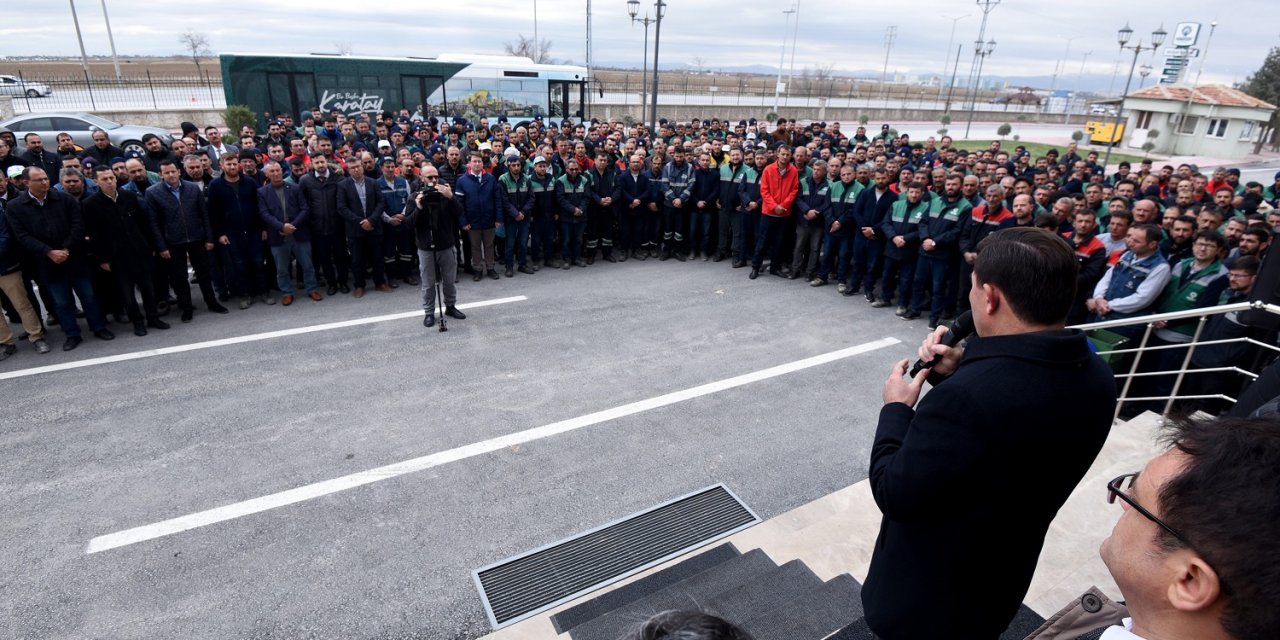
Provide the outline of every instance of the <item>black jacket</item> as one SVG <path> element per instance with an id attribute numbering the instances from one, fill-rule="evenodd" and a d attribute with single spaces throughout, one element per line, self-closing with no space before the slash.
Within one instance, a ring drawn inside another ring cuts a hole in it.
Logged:
<path id="1" fill-rule="evenodd" d="M 95 264 L 109 263 L 113 270 L 120 269 L 135 271 L 149 268 L 153 261 L 154 242 L 150 223 L 141 200 L 132 192 L 117 190 L 117 196 L 114 201 L 100 191 L 89 197 L 82 203 L 83 215 Z"/>
<path id="2" fill-rule="evenodd" d="M 212 243 L 215 238 L 204 198 L 194 183 L 181 180 L 179 198 L 175 198 L 167 184 L 162 181 L 148 188 L 144 200 L 152 228 L 152 235 L 158 251 L 166 251 L 169 245 L 191 243 Z"/>
<path id="3" fill-rule="evenodd" d="M 85 231 L 79 203 L 75 198 L 62 192 L 50 189 L 42 206 L 27 191 L 8 204 L 5 213 L 11 233 L 10 242 L 16 241 L 33 264 L 37 264 L 44 278 L 68 273 L 70 262 L 85 258 Z M 73 258 L 59 265 L 51 261 L 47 256 L 48 252 L 57 249 L 67 249 Z"/>
<path id="4" fill-rule="evenodd" d="M 648 210 L 647 206 L 651 200 L 651 191 L 650 178 L 647 172 L 642 170 L 637 176 L 632 176 L 630 168 L 619 175 L 617 181 L 619 205 L 619 210 L 631 214 L 638 215 Z M 632 208 L 631 204 L 638 199 L 640 203 L 639 207 Z"/>
<path id="5" fill-rule="evenodd" d="M 913 409 L 899 402 L 882 407 L 870 461 L 869 478 L 874 499 L 884 515 L 862 596 L 868 626 L 881 638 L 997 638 L 1005 630 L 1026 594 L 1050 522 L 1092 464 L 1110 430 L 1116 398 L 1115 380 L 1108 366 L 1091 352 L 1084 334 L 1076 329 L 970 339 L 956 372 L 940 381 Z"/>
<path id="6" fill-rule="evenodd" d="M 46 150 L 42 150 L 39 152 L 27 151 L 21 155 L 21 159 L 25 161 L 28 166 L 37 167 L 44 169 L 53 184 L 57 184 L 59 180 L 59 173 L 62 166 L 61 156 L 57 152 Z"/>
<path id="7" fill-rule="evenodd" d="M 349 238 L 356 238 L 366 235 L 380 235 L 382 231 L 385 201 L 375 181 L 365 177 L 365 200 L 362 206 L 353 178 L 343 179 L 339 184 L 338 210 L 346 224 L 346 233 Z M 359 226 L 362 220 L 368 220 L 372 225 L 371 231 L 365 231 Z"/>
<path id="8" fill-rule="evenodd" d="M 407 202 L 404 223 L 410 226 L 414 229 L 419 249 L 438 251 L 446 250 L 452 251 L 460 225 L 460 219 L 463 214 L 461 205 L 454 199 L 440 197 L 434 201 L 423 196 L 423 208 L 419 210 L 414 193 Z"/>
<path id="9" fill-rule="evenodd" d="M 327 178 L 322 182 L 313 171 L 304 174 L 299 183 L 310 213 L 309 222 L 312 232 L 322 234 L 336 234 L 344 229 L 338 208 L 338 184 L 344 177 L 330 168 Z"/>

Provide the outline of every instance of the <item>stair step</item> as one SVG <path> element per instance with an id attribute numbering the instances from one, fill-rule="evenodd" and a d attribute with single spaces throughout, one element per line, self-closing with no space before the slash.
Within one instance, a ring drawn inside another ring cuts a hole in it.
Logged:
<path id="1" fill-rule="evenodd" d="M 616 640 L 628 631 L 657 613 L 674 609 L 701 609 L 703 604 L 716 595 L 739 586 L 745 582 L 755 580 L 777 569 L 777 565 L 761 550 L 756 549 L 741 555 L 736 556 L 699 573 L 570 629 L 569 633 L 571 640 Z"/>
<path id="2" fill-rule="evenodd" d="M 1023 640 L 1040 626 L 1046 620 L 1025 605 L 1020 605 L 1018 612 L 1004 633 L 1000 635 L 999 640 Z M 874 640 L 875 636 L 865 623 L 865 618 L 861 617 L 853 623 L 845 627 L 835 634 L 830 636 L 825 640 Z"/>
<path id="3" fill-rule="evenodd" d="M 736 624 L 773 609 L 778 605 L 789 601 L 804 593 L 821 585 L 822 581 L 800 560 L 793 560 L 756 579 L 745 581 L 730 590 L 717 595 L 703 605 L 703 610 Z"/>
<path id="4" fill-rule="evenodd" d="M 790 640 L 798 638 L 821 639 L 851 624 L 863 615 L 859 584 L 851 575 L 842 574 L 778 606 L 773 607 L 741 623 L 742 627 L 750 633 L 755 640 Z"/>
<path id="5" fill-rule="evenodd" d="M 741 554 L 730 544 L 723 544 L 640 579 L 593 598 L 553 616 L 551 621 L 557 633 L 562 634 L 578 626 L 644 597 L 720 564 Z"/>

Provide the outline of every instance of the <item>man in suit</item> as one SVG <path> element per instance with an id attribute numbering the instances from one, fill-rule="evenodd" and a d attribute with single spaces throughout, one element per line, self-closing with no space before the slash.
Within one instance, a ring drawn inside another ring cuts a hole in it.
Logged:
<path id="1" fill-rule="evenodd" d="M 161 330 L 168 329 L 169 325 L 160 318 L 156 295 L 153 285 L 154 251 L 150 224 L 143 204 L 136 194 L 120 189 L 115 175 L 108 165 L 96 165 L 93 176 L 100 191 L 85 200 L 83 204 L 84 219 L 96 263 L 113 278 L 136 336 L 146 336 L 148 327 Z M 142 295 L 142 308 L 137 303 L 135 290 Z"/>
<path id="2" fill-rule="evenodd" d="M 214 126 L 210 126 L 206 128 L 206 136 L 209 142 L 206 146 L 201 147 L 208 155 L 214 167 L 221 167 L 221 158 L 228 155 L 238 157 L 239 149 L 236 145 L 229 145 L 224 143 L 218 127 Z"/>
<path id="3" fill-rule="evenodd" d="M 647 254 L 641 249 L 646 237 L 645 227 L 651 190 L 650 177 L 645 170 L 645 157 L 642 152 L 630 156 L 628 169 L 617 178 L 619 198 L 621 208 L 620 243 L 622 247 L 621 258 L 625 260 L 629 252 L 631 257 L 640 260 L 647 260 Z"/>
<path id="4" fill-rule="evenodd" d="M 1032 227 L 1007 229 L 989 236 L 979 245 L 970 294 L 976 336 L 960 347 L 942 344 L 943 327 L 931 334 L 920 349 L 920 357 L 936 364 L 907 381 L 908 359 L 898 362 L 884 386 L 883 403 L 870 460 L 870 489 L 884 516 L 862 595 L 868 625 L 880 638 L 996 638 L 1005 630 L 1026 594 L 1049 524 L 1092 463 L 1109 433 L 1116 399 L 1115 381 L 1109 368 L 1092 353 L 1083 332 L 1063 328 L 1074 297 L 1078 265 L 1071 246 L 1053 232 Z M 968 597 L 981 575 L 981 607 Z M 918 400 L 927 375 L 934 390 Z"/>
<path id="5" fill-rule="evenodd" d="M 393 289 L 387 284 L 384 275 L 385 266 L 382 256 L 382 225 L 390 218 L 386 214 L 384 199 L 376 182 L 365 175 L 362 163 L 353 162 L 348 165 L 349 177 L 339 183 L 338 212 L 346 222 L 346 232 L 349 242 L 354 290 L 353 297 L 362 298 L 365 292 L 365 276 L 366 266 L 371 267 L 373 280 L 378 291 L 389 292 Z"/>
<path id="6" fill-rule="evenodd" d="M 158 255 L 165 261 L 184 323 L 192 321 L 194 308 L 187 273 L 187 264 L 189 259 L 206 305 L 211 312 L 225 314 L 229 311 L 218 302 L 211 279 L 209 253 L 214 248 L 212 228 L 203 197 L 194 183 L 183 181 L 175 160 L 167 159 L 160 163 L 161 182 L 146 189 L 144 199 Z"/>
<path id="7" fill-rule="evenodd" d="M 342 178 L 335 165 L 331 165 L 325 156 L 317 156 L 311 159 L 311 170 L 300 178 L 299 185 L 306 200 L 309 212 L 308 222 L 312 239 L 313 254 L 317 268 L 321 269 L 328 284 L 327 295 L 333 296 L 340 292 L 349 293 L 347 274 L 350 264 L 347 251 L 344 225 L 338 210 L 338 183 Z"/>
<path id="8" fill-rule="evenodd" d="M 263 171 L 268 182 L 258 189 L 258 213 L 267 230 L 267 239 L 275 262 L 277 285 L 282 294 L 282 306 L 290 306 L 294 300 L 294 290 L 290 267 L 292 260 L 296 260 L 303 273 L 303 280 L 308 296 L 315 302 L 323 299 L 318 290 L 315 271 L 312 260 L 309 228 L 307 221 L 310 214 L 306 199 L 298 186 L 285 181 L 281 164 L 269 161 Z"/>
<path id="9" fill-rule="evenodd" d="M 66 336 L 63 351 L 75 349 L 83 340 L 76 316 L 75 296 L 79 298 L 89 325 L 95 336 L 102 340 L 111 340 L 115 336 L 107 329 L 107 321 L 94 297 L 85 240 L 86 235 L 79 202 L 70 195 L 51 189 L 49 174 L 36 165 L 23 169 L 23 176 L 27 179 L 28 191 L 18 196 L 6 209 L 7 220 L 14 238 L 26 251 L 33 264 L 37 265 L 37 282 L 52 293 L 55 313 Z"/>

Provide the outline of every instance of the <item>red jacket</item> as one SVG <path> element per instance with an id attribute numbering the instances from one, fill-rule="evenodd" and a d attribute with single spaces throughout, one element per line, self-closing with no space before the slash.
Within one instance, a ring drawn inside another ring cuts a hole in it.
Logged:
<path id="1" fill-rule="evenodd" d="M 765 168 L 760 181 L 762 203 L 761 214 L 776 217 L 789 217 L 793 203 L 798 194 L 799 176 L 799 170 L 793 166 L 788 165 L 790 169 L 784 174 L 780 173 L 777 161 Z M 775 213 L 775 206 L 782 206 L 783 214 Z"/>

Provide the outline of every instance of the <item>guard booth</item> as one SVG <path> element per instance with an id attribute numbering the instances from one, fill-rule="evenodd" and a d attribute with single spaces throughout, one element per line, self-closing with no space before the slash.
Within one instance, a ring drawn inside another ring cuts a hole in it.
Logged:
<path id="1" fill-rule="evenodd" d="M 227 105 L 246 105 L 257 115 L 260 125 L 280 114 L 288 113 L 297 119 L 303 110 L 319 109 L 323 113 L 337 112 L 348 116 L 405 110 L 428 117 L 473 119 L 506 115 L 512 122 L 540 116 L 558 120 L 569 116 L 578 121 L 588 116 L 586 67 L 534 63 L 524 57 L 442 54 L 434 58 L 384 58 L 319 54 L 287 55 L 227 53 L 219 55 Z"/>

